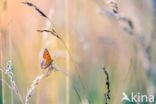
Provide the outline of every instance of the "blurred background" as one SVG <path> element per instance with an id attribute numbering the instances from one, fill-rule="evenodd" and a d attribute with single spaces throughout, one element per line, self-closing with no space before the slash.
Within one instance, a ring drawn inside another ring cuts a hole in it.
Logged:
<path id="1" fill-rule="evenodd" d="M 29 1 L 41 9 L 50 19 L 55 26 L 56 31 L 60 34 L 68 48 L 68 51 L 62 42 L 54 36 L 48 33 L 40 33 L 35 30 L 42 29 L 50 29 L 54 27 L 51 24 L 47 19 L 43 17 L 32 7 L 22 4 L 20 0 L 0 0 L 0 65 L 5 71 L 8 60 L 11 60 L 13 68 L 14 78 L 24 101 L 28 89 L 30 88 L 33 81 L 37 76 L 45 72 L 40 70 L 40 64 L 42 60 L 42 54 L 44 49 L 47 48 L 54 60 L 54 64 L 61 68 L 69 74 L 70 79 L 66 77 L 63 73 L 55 71 L 47 78 L 42 80 L 37 87 L 29 101 L 29 104 L 104 104 L 105 100 L 104 93 L 107 89 L 105 84 L 106 80 L 106 77 L 102 69 L 102 64 L 104 64 L 109 74 L 110 80 L 110 89 L 111 91 L 109 104 L 137 104 L 137 103 L 121 102 L 123 96 L 121 92 L 126 92 L 129 96 L 132 92 L 150 95 L 151 94 L 156 96 L 156 43 L 156 32 L 155 28 L 156 24 L 156 0 L 115 0 L 118 4 L 118 13 L 123 16 L 131 20 L 133 24 L 132 32 L 123 27 L 128 27 L 127 23 L 116 18 L 112 11 L 112 6 L 108 4 L 108 0 L 31 0 Z M 16 94 L 1 82 L 0 85 L 0 104 L 21 104 Z M 9 82 L 8 77 L 1 73 L 1 78 Z M 138 103 L 139 104 L 151 104 L 147 102 L 148 103 Z M 78 91 L 80 98 L 75 92 Z"/>

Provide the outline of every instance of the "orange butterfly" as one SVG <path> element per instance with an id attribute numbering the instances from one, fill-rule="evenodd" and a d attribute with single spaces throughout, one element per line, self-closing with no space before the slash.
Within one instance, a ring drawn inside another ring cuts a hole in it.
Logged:
<path id="1" fill-rule="evenodd" d="M 43 70 L 50 66 L 52 64 L 53 60 L 50 55 L 50 54 L 47 49 L 46 47 L 43 54 L 43 57 L 44 59 L 41 63 L 41 70 Z"/>

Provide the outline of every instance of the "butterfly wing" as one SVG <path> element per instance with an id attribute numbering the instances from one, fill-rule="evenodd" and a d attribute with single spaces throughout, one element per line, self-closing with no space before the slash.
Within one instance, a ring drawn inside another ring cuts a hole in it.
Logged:
<path id="1" fill-rule="evenodd" d="M 42 71 L 44 68 L 44 59 L 41 63 L 41 66 L 40 67 Z"/>
<path id="2" fill-rule="evenodd" d="M 51 65 L 51 61 L 45 60 L 44 59 L 41 63 L 41 70 L 43 70 L 50 66 Z"/>
<path id="3" fill-rule="evenodd" d="M 41 70 L 45 69 L 49 66 L 51 65 L 52 61 L 51 57 L 47 49 L 47 47 L 44 51 L 43 56 L 44 59 L 41 63 Z"/>

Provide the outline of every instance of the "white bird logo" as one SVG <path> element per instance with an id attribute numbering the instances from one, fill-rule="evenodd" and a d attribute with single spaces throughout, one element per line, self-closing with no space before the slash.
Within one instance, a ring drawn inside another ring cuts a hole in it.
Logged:
<path id="1" fill-rule="evenodd" d="M 123 93 L 122 91 L 123 96 L 122 101 L 125 100 L 129 101 L 130 103 L 130 100 L 124 91 Z"/>

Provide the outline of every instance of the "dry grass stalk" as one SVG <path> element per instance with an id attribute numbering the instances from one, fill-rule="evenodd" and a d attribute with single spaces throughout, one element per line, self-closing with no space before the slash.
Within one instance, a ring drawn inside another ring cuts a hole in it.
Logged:
<path id="1" fill-rule="evenodd" d="M 105 97 L 105 104 L 108 104 L 108 100 L 110 100 L 110 86 L 109 75 L 104 65 L 103 64 L 102 68 L 106 77 L 106 81 L 107 91 L 104 93 Z"/>
<path id="2" fill-rule="evenodd" d="M 51 75 L 52 70 L 54 70 L 54 69 L 58 71 L 61 70 L 57 67 L 52 63 L 51 62 L 51 67 L 50 65 L 47 72 L 36 77 L 35 80 L 34 79 L 30 89 L 28 90 L 25 100 L 25 104 L 28 104 L 29 99 L 32 97 L 33 93 L 35 90 L 37 86 L 41 81 L 42 80 L 46 78 Z"/>
<path id="3" fill-rule="evenodd" d="M 39 30 L 36 31 L 40 32 L 47 32 L 51 34 L 59 39 L 63 41 L 63 40 L 58 34 L 56 31 L 55 27 L 51 20 L 50 19 L 46 14 L 45 16 L 45 13 L 40 10 L 37 6 L 30 2 L 22 2 L 22 3 L 34 8 L 35 8 L 35 9 L 40 15 L 41 13 L 41 17 L 42 16 L 50 21 L 50 22 L 53 26 L 52 29 L 52 31 L 47 29 Z"/>
<path id="4" fill-rule="evenodd" d="M 0 69 L 0 71 L 4 73 L 4 74 L 10 78 L 11 87 L 9 84 L 9 82 L 8 84 L 5 80 L 1 79 L 1 81 L 7 85 L 8 87 L 9 88 L 15 92 L 15 93 L 18 97 L 22 104 L 23 102 L 23 100 L 19 91 L 15 82 L 13 78 L 13 71 L 12 73 L 13 67 L 11 65 L 11 61 L 8 61 L 7 66 L 7 68 L 5 72 L 3 69 Z"/>
<path id="5" fill-rule="evenodd" d="M 133 22 L 131 21 L 132 20 L 120 14 L 118 10 L 119 6 L 118 8 L 118 3 L 114 0 L 108 0 L 106 4 L 111 6 L 112 8 L 112 10 L 110 10 L 107 8 L 106 7 L 105 3 L 101 0 L 94 0 L 99 6 L 99 10 L 98 8 L 97 12 L 105 15 L 109 17 L 110 18 L 115 18 L 119 21 L 125 22 L 128 26 L 127 28 L 126 26 L 122 27 L 123 30 L 129 34 L 133 34 L 134 33 L 134 29 Z"/>
<path id="6" fill-rule="evenodd" d="M 45 30 L 36 30 L 39 32 L 45 32 L 49 33 L 53 35 L 59 39 L 62 40 L 60 36 L 56 33 L 57 32 L 53 30 L 53 31 L 48 30 L 44 29 Z"/>
<path id="7" fill-rule="evenodd" d="M 118 13 L 118 2 L 117 4 L 116 0 L 108 0 L 106 4 L 110 5 L 108 4 L 110 4 L 112 8 L 112 10 L 115 14 Z"/>
<path id="8" fill-rule="evenodd" d="M 37 6 L 30 2 L 26 2 L 28 1 L 24 2 L 20 2 L 27 5 L 31 7 L 34 7 L 36 11 L 40 14 L 42 14 L 40 15 L 46 18 L 49 19 L 48 16 L 45 15 Z"/>
<path id="9" fill-rule="evenodd" d="M 12 86 L 16 93 L 20 92 L 19 91 L 17 87 L 13 78 L 13 72 L 12 71 L 13 69 L 11 65 L 11 61 L 8 61 L 7 68 L 5 74 L 9 76 L 10 80 L 10 82 Z"/>
<path id="10" fill-rule="evenodd" d="M 51 20 L 46 14 L 45 16 L 45 13 L 40 10 L 37 6 L 30 2 L 22 2 L 22 3 L 27 5 L 31 7 L 34 7 L 36 11 L 40 14 L 41 14 L 41 16 L 47 19 L 48 19 L 48 20 L 52 25 L 52 26 L 51 30 L 46 29 L 38 30 L 36 31 L 40 32 L 44 32 L 49 33 L 54 36 L 58 38 L 60 41 L 61 39 L 61 41 L 65 47 L 68 51 L 70 53 L 69 50 L 66 45 L 64 41 L 56 30 L 55 26 Z M 70 56 L 71 56 L 72 55 L 70 55 Z"/>

